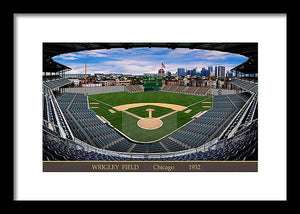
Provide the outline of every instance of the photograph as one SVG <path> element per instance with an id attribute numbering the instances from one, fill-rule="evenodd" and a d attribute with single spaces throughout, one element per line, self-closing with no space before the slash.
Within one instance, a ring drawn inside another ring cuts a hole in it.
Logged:
<path id="1" fill-rule="evenodd" d="M 40 116 L 42 120 L 42 152 L 43 172 L 258 172 L 258 42 L 204 42 L 151 42 L 147 43 L 137 42 L 63 42 L 42 42 L 42 111 Z"/>

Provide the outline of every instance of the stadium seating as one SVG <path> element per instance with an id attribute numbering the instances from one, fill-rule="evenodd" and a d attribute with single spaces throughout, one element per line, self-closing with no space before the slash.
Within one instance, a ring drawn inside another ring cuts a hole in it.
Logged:
<path id="1" fill-rule="evenodd" d="M 257 82 L 252 82 L 244 80 L 239 79 L 237 80 L 232 81 L 232 85 L 233 84 L 247 91 L 249 91 L 253 93 L 257 93 L 258 89 L 258 85 Z"/>
<path id="2" fill-rule="evenodd" d="M 229 139 L 219 141 L 206 152 L 200 151 L 188 153 L 188 154 L 156 158 L 148 158 L 146 157 L 142 158 L 124 157 L 113 155 L 109 155 L 92 151 L 88 152 L 82 149 L 76 148 L 76 143 L 70 140 L 64 139 L 51 133 L 44 129 L 43 138 L 43 160 L 91 160 L 106 161 L 117 160 L 122 161 L 139 160 L 176 161 L 211 160 L 219 160 L 217 161 L 225 160 L 229 161 L 236 160 L 244 161 L 245 160 L 257 160 L 258 156 L 257 135 L 257 119 L 256 121 L 247 126 L 242 128 L 236 135 Z"/>
<path id="3" fill-rule="evenodd" d="M 213 108 L 208 111 L 175 133 L 170 136 L 161 143 L 167 142 L 169 147 L 179 148 L 175 144 L 181 143 L 181 145 L 185 145 L 185 149 L 190 148 L 196 148 L 204 144 L 210 137 L 214 137 L 221 133 L 228 124 L 230 122 L 229 118 L 232 118 L 239 109 L 243 106 L 239 103 L 246 103 L 236 93 L 231 95 L 223 95 L 215 96 L 213 100 Z"/>
<path id="4" fill-rule="evenodd" d="M 184 90 L 185 86 L 178 86 L 175 90 L 174 92 L 179 93 L 180 93 Z"/>
<path id="5" fill-rule="evenodd" d="M 168 89 L 172 86 L 170 85 L 164 85 L 161 89 L 161 91 L 168 91 Z"/>
<path id="6" fill-rule="evenodd" d="M 129 90 L 127 91 L 131 93 L 142 92 L 144 91 L 142 87 L 138 85 L 128 85 L 130 86 L 126 86 L 126 89 Z"/>
<path id="7" fill-rule="evenodd" d="M 58 88 L 71 83 L 72 82 L 66 79 L 62 78 L 61 79 L 57 79 L 43 82 L 43 86 L 48 87 L 46 88 L 53 89 Z"/>
<path id="8" fill-rule="evenodd" d="M 183 93 L 188 94 L 193 94 L 197 89 L 197 87 L 190 87 Z"/>
<path id="9" fill-rule="evenodd" d="M 170 88 L 169 86 L 167 90 L 166 88 L 166 91 L 171 92 L 175 92 L 176 88 L 180 86 L 175 85 L 171 85 Z"/>
<path id="10" fill-rule="evenodd" d="M 166 152 L 166 151 L 161 144 L 157 143 L 145 144 L 140 144 L 139 143 L 135 144 L 135 145 L 130 152 L 135 153 L 155 153 Z"/>
<path id="11" fill-rule="evenodd" d="M 139 85 L 133 85 L 134 89 L 135 87 L 136 92 L 143 92 L 144 91 L 142 87 Z"/>
<path id="12" fill-rule="evenodd" d="M 208 88 L 204 87 L 200 87 L 193 93 L 196 95 L 200 95 L 205 96 L 207 91 L 210 90 Z"/>
<path id="13" fill-rule="evenodd" d="M 174 152 L 197 148 L 220 134 L 228 124 L 237 111 L 243 106 L 250 96 L 246 94 L 219 95 L 214 97 L 212 108 L 202 115 L 190 123 L 168 137 L 156 143 L 147 144 L 135 143 L 127 139 L 117 132 L 111 127 L 99 120 L 95 114 L 95 113 L 88 109 L 87 97 L 83 94 L 75 93 L 64 93 L 56 100 L 75 138 L 96 147 L 112 151 L 132 153 L 161 153 Z M 52 109 L 50 105 L 50 110 L 44 109 L 45 115 L 50 119 L 52 114 L 51 110 L 59 111 L 57 106 Z M 44 106 L 49 106 L 47 96 L 45 96 Z M 194 91 L 200 88 L 194 87 Z M 183 89 L 180 87 L 179 91 Z"/>
<path id="14" fill-rule="evenodd" d="M 178 93 L 189 94 L 205 96 L 208 90 L 208 88 L 206 87 L 194 87 L 182 86 L 164 85 L 161 89 L 161 91 L 171 92 Z"/>

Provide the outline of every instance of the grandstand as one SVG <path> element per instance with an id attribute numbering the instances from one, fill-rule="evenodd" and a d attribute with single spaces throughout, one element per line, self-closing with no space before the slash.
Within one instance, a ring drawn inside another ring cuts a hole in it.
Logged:
<path id="1" fill-rule="evenodd" d="M 161 89 L 161 91 L 171 92 L 178 93 L 194 95 L 198 95 L 205 96 L 209 89 L 208 87 L 194 87 L 184 86 L 180 86 L 164 85 Z"/>
<path id="2" fill-rule="evenodd" d="M 46 88 L 51 89 L 56 89 L 64 86 L 71 83 L 69 80 L 62 78 L 58 78 L 60 79 L 56 79 L 43 82 L 43 84 Z"/>
<path id="3" fill-rule="evenodd" d="M 214 160 L 257 160 L 257 132 L 258 120 L 257 116 L 258 96 L 258 82 L 237 79 L 231 82 L 241 89 L 240 93 L 223 95 L 213 95 L 212 108 L 195 117 L 190 121 L 163 138 L 151 143 L 136 142 L 121 133 L 108 123 L 100 119 L 90 108 L 87 96 L 82 93 L 65 92 L 64 88 L 71 82 L 63 77 L 67 69 L 61 66 L 57 66 L 57 70 L 51 71 L 56 73 L 55 78 L 44 77 L 43 85 L 43 160 L 132 160 L 159 160 L 163 161 Z M 60 44 L 50 43 L 45 46 L 46 65 L 43 72 L 47 73 L 47 63 L 52 56 L 63 53 L 89 49 L 88 45 L 82 46 L 78 45 L 62 44 L 64 48 L 58 48 Z M 208 91 L 208 87 L 196 87 L 164 85 L 160 90 L 166 92 L 206 96 Z M 147 92 L 140 85 L 130 85 L 125 87 L 129 93 Z M 240 45 L 230 47 L 231 52 L 250 48 Z M 199 45 L 196 47 L 219 50 L 220 46 L 203 46 Z M 94 49 L 99 46 L 95 44 L 89 48 Z M 47 53 L 47 47 L 52 50 Z M 227 51 L 224 47 L 221 51 Z"/>
<path id="4" fill-rule="evenodd" d="M 188 87 L 185 91 L 184 93 L 187 94 L 194 94 L 194 93 L 197 89 L 197 87 Z"/>
<path id="5" fill-rule="evenodd" d="M 257 82 L 255 82 L 244 80 L 239 79 L 237 80 L 232 81 L 232 85 L 233 84 L 237 86 L 242 89 L 242 90 L 247 91 L 251 93 L 257 93 L 258 91 L 258 86 Z"/>
<path id="6" fill-rule="evenodd" d="M 139 85 L 130 85 L 126 86 L 127 91 L 131 93 L 142 92 L 144 91 L 142 87 Z"/>

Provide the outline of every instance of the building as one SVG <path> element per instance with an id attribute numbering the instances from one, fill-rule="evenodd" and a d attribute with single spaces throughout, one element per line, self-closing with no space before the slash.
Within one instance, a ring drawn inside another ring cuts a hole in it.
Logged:
<path id="1" fill-rule="evenodd" d="M 211 72 L 213 72 L 213 67 L 211 66 L 209 66 L 207 70 Z M 208 75 L 209 77 L 209 74 Z"/>
<path id="2" fill-rule="evenodd" d="M 191 76 L 196 76 L 197 74 L 196 68 L 195 68 L 191 70 Z"/>
<path id="3" fill-rule="evenodd" d="M 204 68 L 202 68 L 201 72 L 201 76 L 209 76 L 209 71 Z"/>
<path id="4" fill-rule="evenodd" d="M 176 81 L 168 81 L 167 80 L 166 85 L 170 85 L 177 86 L 180 84 Z"/>
<path id="5" fill-rule="evenodd" d="M 102 86 L 113 86 L 117 83 L 116 82 L 115 80 L 107 80 L 105 81 L 101 81 Z"/>
<path id="6" fill-rule="evenodd" d="M 166 74 L 166 76 L 172 76 L 171 72 L 169 71 L 167 71 Z"/>
<path id="7" fill-rule="evenodd" d="M 227 71 L 226 77 L 231 78 L 233 78 L 233 72 L 229 71 Z"/>
<path id="8" fill-rule="evenodd" d="M 192 70 L 186 70 L 186 75 L 191 75 L 192 74 Z"/>
<path id="9" fill-rule="evenodd" d="M 225 66 L 218 66 L 218 72 L 217 77 L 222 78 L 226 77 L 225 76 Z"/>
<path id="10" fill-rule="evenodd" d="M 158 70 L 158 76 L 162 76 L 162 77 L 166 75 L 165 66 L 162 62 L 161 68 Z"/>
<path id="11" fill-rule="evenodd" d="M 75 85 L 73 86 L 77 86 L 76 87 L 80 85 L 80 80 L 75 78 L 70 79 L 68 80 L 70 81 Z"/>
<path id="12" fill-rule="evenodd" d="M 158 70 L 158 74 L 156 75 L 161 76 L 165 76 L 165 70 L 162 68 Z"/>
<path id="13" fill-rule="evenodd" d="M 185 76 L 186 74 L 185 68 L 178 68 L 177 71 L 177 76 Z"/>
<path id="14" fill-rule="evenodd" d="M 65 73 L 64 75 L 66 76 L 64 78 L 68 79 L 69 78 L 77 78 L 75 79 L 81 78 L 85 78 L 85 76 L 85 74 L 69 74 Z M 86 76 L 89 77 L 91 76 L 91 74 L 87 74 Z"/>
<path id="15" fill-rule="evenodd" d="M 120 81 L 116 81 L 115 85 L 118 86 L 122 86 L 123 85 L 127 86 L 131 84 L 131 80 L 118 80 Z"/>

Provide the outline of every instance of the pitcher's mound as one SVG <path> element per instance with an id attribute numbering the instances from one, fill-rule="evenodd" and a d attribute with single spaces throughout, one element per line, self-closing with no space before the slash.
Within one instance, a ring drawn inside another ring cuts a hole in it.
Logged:
<path id="1" fill-rule="evenodd" d="M 160 119 L 156 118 L 142 118 L 144 119 L 140 119 L 137 123 L 137 125 L 141 128 L 149 130 L 153 130 L 159 128 L 163 125 L 163 123 Z"/>

